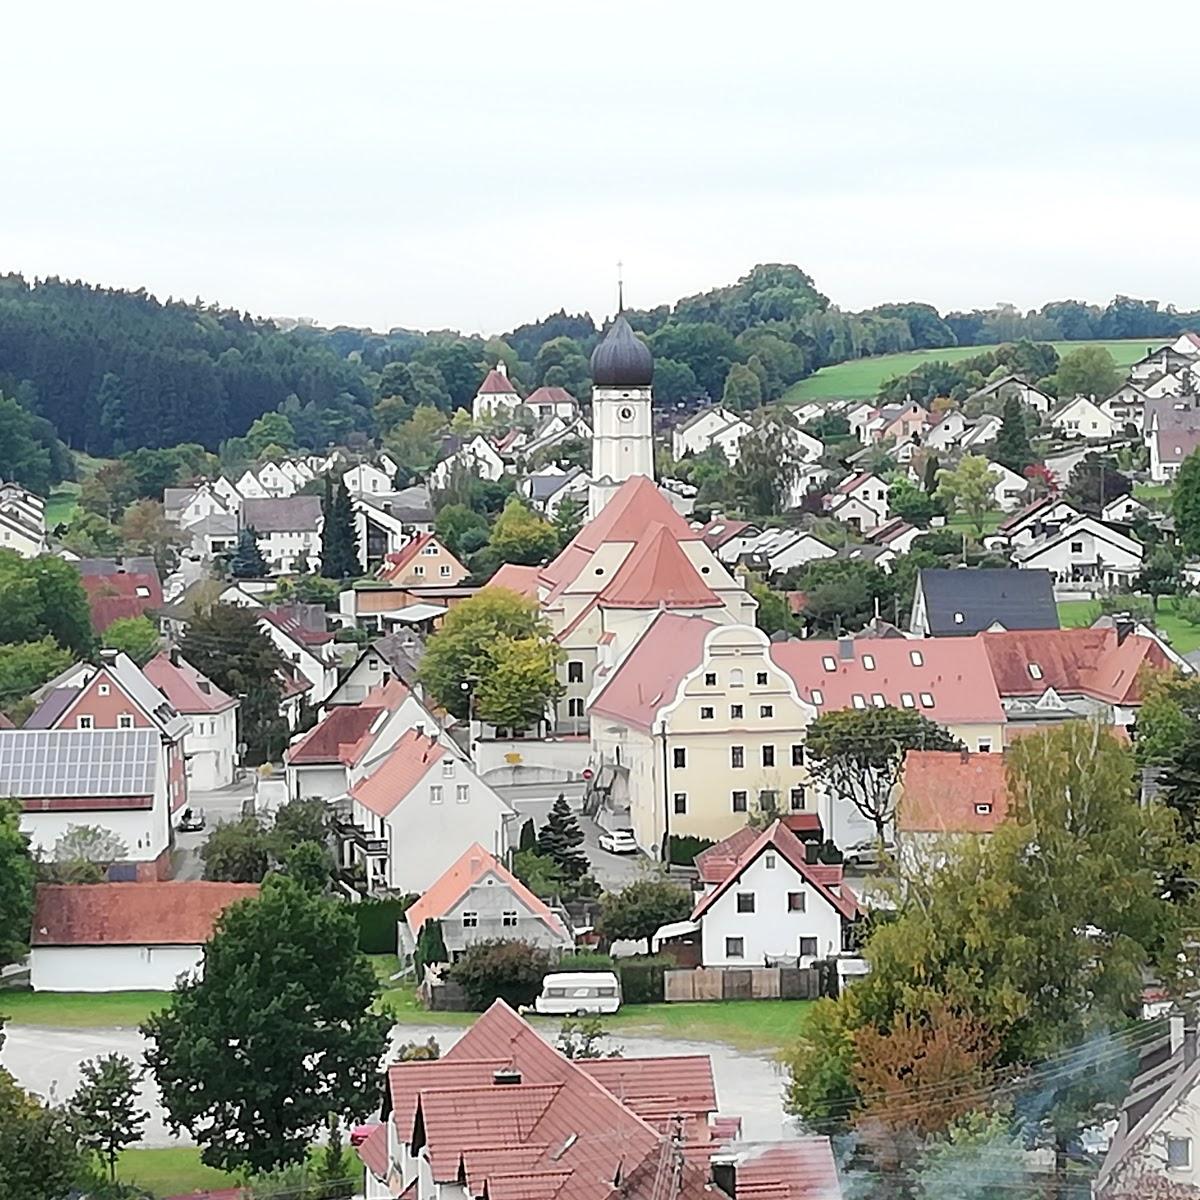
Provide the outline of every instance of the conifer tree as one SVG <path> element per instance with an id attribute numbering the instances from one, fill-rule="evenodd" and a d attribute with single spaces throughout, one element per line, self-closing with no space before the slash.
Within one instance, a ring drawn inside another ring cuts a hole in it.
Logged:
<path id="1" fill-rule="evenodd" d="M 347 579 L 360 574 L 360 568 L 352 502 L 344 482 L 339 480 L 335 487 L 329 476 L 326 476 L 322 508 L 323 515 L 321 575 L 334 579 Z"/>
<path id="2" fill-rule="evenodd" d="M 552 807 L 546 823 L 539 832 L 537 844 L 538 853 L 553 860 L 568 880 L 579 880 L 588 872 L 588 860 L 581 848 L 584 841 L 584 834 L 564 795 L 560 793 Z"/>
<path id="3" fill-rule="evenodd" d="M 230 569 L 233 576 L 240 579 L 264 579 L 269 573 L 268 566 L 257 543 L 257 535 L 253 527 L 246 527 L 241 530 L 235 552 L 230 564 Z"/>
<path id="4" fill-rule="evenodd" d="M 993 459 L 1019 474 L 1036 460 L 1031 448 L 1022 403 L 1016 395 L 1010 395 L 1004 402 L 1001 426 L 996 438 Z"/>

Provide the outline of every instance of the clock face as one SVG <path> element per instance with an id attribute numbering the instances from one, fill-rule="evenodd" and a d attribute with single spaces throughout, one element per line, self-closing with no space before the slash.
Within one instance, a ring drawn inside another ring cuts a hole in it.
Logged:
<path id="1" fill-rule="evenodd" d="M 634 410 L 629 406 L 623 406 L 619 411 L 619 418 L 623 421 L 628 422 L 633 420 L 634 416 Z"/>

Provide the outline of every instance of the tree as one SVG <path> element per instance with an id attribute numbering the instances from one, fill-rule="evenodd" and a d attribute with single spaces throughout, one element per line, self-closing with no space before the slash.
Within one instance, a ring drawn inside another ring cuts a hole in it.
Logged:
<path id="1" fill-rule="evenodd" d="M 793 439 L 789 437 L 789 427 L 784 418 L 764 412 L 753 421 L 751 428 L 738 443 L 738 456 L 731 473 L 730 486 L 737 501 L 747 515 L 758 516 L 778 515 L 789 507 L 801 466 Z"/>
<path id="2" fill-rule="evenodd" d="M 96 647 L 87 597 L 78 571 L 73 564 L 62 559 L 46 555 L 25 560 L 12 551 L 0 550 L 0 644 L 35 641 L 48 635 L 60 646 L 80 657 L 89 657 Z"/>
<path id="3" fill-rule="evenodd" d="M 759 378 L 750 367 L 739 363 L 734 363 L 729 369 L 724 385 L 722 396 L 722 404 L 733 411 L 745 413 L 755 410 L 761 406 L 763 399 L 763 390 Z"/>
<path id="4" fill-rule="evenodd" d="M 555 554 L 559 547 L 559 533 L 552 524 L 533 512 L 517 496 L 510 496 L 492 528 L 489 543 L 503 562 L 527 565 L 536 565 L 544 562 Z"/>
<path id="5" fill-rule="evenodd" d="M 512 868 L 514 875 L 536 895 L 543 898 L 559 895 L 569 890 L 568 882 L 556 860 L 537 851 L 535 842 L 535 847 L 519 849 L 513 856 Z"/>
<path id="6" fill-rule="evenodd" d="M 361 568 L 352 502 L 344 481 L 339 479 L 335 487 L 330 478 L 326 476 L 322 501 L 323 524 L 322 535 L 321 574 L 327 578 L 343 580 L 359 575 Z"/>
<path id="7" fill-rule="evenodd" d="M 781 593 L 773 590 L 757 576 L 747 574 L 746 581 L 747 589 L 758 604 L 755 619 L 755 624 L 769 636 L 779 633 L 790 634 L 795 631 L 796 622 L 789 607 L 787 597 Z"/>
<path id="8" fill-rule="evenodd" d="M 571 1060 L 590 1060 L 621 1057 L 621 1047 L 605 1049 L 604 1044 L 608 1036 L 600 1020 L 595 1018 L 580 1020 L 564 1020 L 555 1043 L 556 1047 L 563 1056 Z"/>
<path id="9" fill-rule="evenodd" d="M 562 387 L 578 399 L 584 399 L 590 394 L 591 384 L 589 361 L 578 342 L 572 337 L 560 336 L 543 343 L 537 351 L 533 361 L 533 376 L 538 385 Z"/>
<path id="10" fill-rule="evenodd" d="M 557 670 L 561 655 L 554 644 L 541 635 L 517 639 L 501 637 L 492 648 L 490 671 L 479 681 L 475 694 L 475 711 L 479 719 L 500 727 L 522 729 L 534 726 L 546 718 L 550 703 L 562 692 Z"/>
<path id="11" fill-rule="evenodd" d="M 154 499 L 143 499 L 133 502 L 125 511 L 120 522 L 120 536 L 127 552 L 151 555 L 160 571 L 169 572 L 178 565 L 180 548 L 184 540 L 178 527 L 166 519 L 162 503 Z"/>
<path id="12" fill-rule="evenodd" d="M 80 1067 L 81 1079 L 67 1106 L 82 1145 L 107 1163 L 110 1181 L 115 1182 L 117 1158 L 123 1150 L 137 1143 L 142 1138 L 142 1127 L 149 1118 L 149 1113 L 138 1108 L 137 1087 L 143 1072 L 132 1060 L 123 1055 L 115 1053 L 83 1062 Z"/>
<path id="13" fill-rule="evenodd" d="M 922 489 L 917 487 L 904 477 L 893 480 L 889 491 L 888 504 L 893 515 L 921 528 L 928 527 L 933 517 L 943 514 L 943 505 Z"/>
<path id="14" fill-rule="evenodd" d="M 244 527 L 239 533 L 236 547 L 230 562 L 230 572 L 236 579 L 265 579 L 269 574 L 269 569 L 258 545 L 256 531 L 251 527 Z"/>
<path id="15" fill-rule="evenodd" d="M 170 1007 L 152 1016 L 142 1027 L 147 1040 L 146 1061 L 158 1084 L 172 1130 L 188 1129 L 201 1147 L 201 1160 L 219 1169 L 261 1171 L 303 1160 L 313 1139 L 331 1114 L 348 1121 L 360 1120 L 381 1102 L 383 1077 L 377 1067 L 388 1037 L 389 1019 L 370 1010 L 378 986 L 371 965 L 357 949 L 358 931 L 354 918 L 339 901 L 317 895 L 285 876 L 270 876 L 258 897 L 238 902 L 224 912 L 204 952 L 203 974 L 184 977 L 177 983 Z"/>
<path id="16" fill-rule="evenodd" d="M 325 1142 L 317 1156 L 316 1174 L 321 1200 L 350 1200 L 356 1193 L 355 1179 L 360 1173 L 359 1160 L 346 1146 L 342 1137 L 341 1123 L 331 1115 L 326 1124 Z"/>
<path id="17" fill-rule="evenodd" d="M 1010 394 L 1004 401 L 1002 421 L 993 450 L 993 459 L 1019 474 L 1036 461 L 1031 448 L 1023 404 L 1015 394 Z"/>
<path id="18" fill-rule="evenodd" d="M 488 588 L 451 609 L 438 631 L 429 639 L 420 667 L 420 678 L 438 703 L 462 721 L 476 715 L 488 721 L 491 708 L 477 707 L 471 695 L 498 699 L 505 708 L 518 705 L 525 712 L 543 712 L 561 690 L 556 678 L 552 681 L 540 673 L 534 678 L 526 671 L 533 656 L 525 645 L 517 653 L 503 649 L 511 644 L 538 640 L 557 663 L 559 652 L 550 637 L 549 631 L 533 603 L 504 588 Z M 498 671 L 534 682 L 540 691 L 503 699 L 489 683 Z"/>
<path id="19" fill-rule="evenodd" d="M 1091 451 L 1072 469 L 1065 492 L 1065 497 L 1086 511 L 1097 515 L 1110 501 L 1132 492 L 1131 480 L 1118 470 L 1115 460 Z"/>
<path id="20" fill-rule="evenodd" d="M 104 646 L 124 653 L 141 667 L 153 658 L 160 648 L 160 635 L 154 623 L 145 616 L 119 618 L 110 624 L 102 636 Z"/>
<path id="21" fill-rule="evenodd" d="M 559 547 L 562 548 L 569 544 L 582 527 L 587 515 L 587 503 L 582 497 L 575 495 L 568 495 L 556 506 L 553 517 L 553 523 L 557 531 Z"/>
<path id="22" fill-rule="evenodd" d="M 62 535 L 62 544 L 71 551 L 85 557 L 115 555 L 123 550 L 124 544 L 120 530 L 105 518 L 89 511 L 82 510 L 75 513 Z"/>
<path id="23" fill-rule="evenodd" d="M 550 810 L 546 822 L 538 833 L 537 848 L 539 854 L 553 860 L 566 879 L 575 880 L 586 874 L 588 867 L 587 857 L 581 848 L 584 841 L 584 835 L 577 819 L 563 793 L 559 793 Z"/>
<path id="24" fill-rule="evenodd" d="M 60 646 L 48 635 L 39 640 L 0 645 L 0 709 L 9 710 L 39 687 L 71 665 L 74 657 Z"/>
<path id="25" fill-rule="evenodd" d="M 270 868 L 271 858 L 268 833 L 257 816 L 247 815 L 235 821 L 225 821 L 213 827 L 200 850 L 200 856 L 204 863 L 205 880 L 231 882 L 252 883 L 261 882 Z"/>
<path id="26" fill-rule="evenodd" d="M 0 1196 L 23 1200 L 59 1200 L 68 1195 L 85 1166 L 69 1116 L 64 1110 L 43 1104 L 21 1089 L 9 1073 L 0 1068 Z"/>
<path id="27" fill-rule="evenodd" d="M 645 940 L 647 952 L 651 952 L 651 940 L 655 932 L 663 925 L 687 919 L 693 908 L 692 896 L 688 890 L 666 880 L 646 879 L 636 881 L 618 892 L 604 894 L 601 899 L 600 931 L 608 944 L 620 940 Z"/>
<path id="28" fill-rule="evenodd" d="M 51 863 L 47 865 L 46 872 L 53 882 L 75 884 L 99 883 L 106 878 L 109 867 L 128 858 L 128 848 L 122 839 L 110 830 L 99 826 L 83 825 L 68 825 L 66 832 L 57 838 L 54 844 Z"/>
<path id="29" fill-rule="evenodd" d="M 418 983 L 424 979 L 424 968 L 431 965 L 448 962 L 450 958 L 440 920 L 431 918 L 423 922 L 418 932 L 415 950 L 415 970 Z"/>
<path id="30" fill-rule="evenodd" d="M 1176 477 L 1172 497 L 1172 510 L 1175 518 L 1176 530 L 1185 552 L 1190 555 L 1200 554 L 1200 453 L 1193 452 L 1183 462 Z"/>
<path id="31" fill-rule="evenodd" d="M 863 816 L 874 824 L 879 842 L 884 842 L 886 829 L 895 814 L 896 787 L 902 771 L 905 752 L 911 749 L 932 750 L 962 750 L 962 744 L 944 729 L 915 711 L 890 707 L 834 710 L 823 713 L 809 726 L 806 742 L 814 776 L 821 781 L 831 798 L 847 798 Z"/>
<path id="32" fill-rule="evenodd" d="M 817 1132 L 828 1134 L 844 1131 L 860 1101 L 855 1081 L 856 1047 L 854 1033 L 864 1020 L 854 1007 L 852 996 L 846 995 L 837 1000 L 821 999 L 812 1004 L 807 1014 L 803 1034 L 788 1050 L 782 1059 L 789 1075 L 784 1097 L 784 1107 L 789 1113 L 802 1117 L 807 1125 Z"/>
<path id="33" fill-rule="evenodd" d="M 517 847 L 517 851 L 526 851 L 536 849 L 537 840 L 535 822 L 531 816 L 522 823 L 519 834 Z"/>
<path id="34" fill-rule="evenodd" d="M 1098 401 L 1111 396 L 1121 385 L 1121 375 L 1111 354 L 1104 347 L 1090 346 L 1075 350 L 1062 357 L 1055 373 L 1055 384 L 1058 397 L 1066 399 L 1078 395 L 1093 397 Z"/>
<path id="35" fill-rule="evenodd" d="M 1178 751 L 1200 731 L 1200 677 L 1182 676 L 1171 670 L 1144 670 L 1138 677 L 1142 698 L 1134 731 L 1134 746 L 1138 764 L 1146 766 L 1164 766 L 1171 762 Z"/>
<path id="36" fill-rule="evenodd" d="M 806 597 L 802 617 L 809 630 L 838 636 L 845 632 L 863 628 L 875 615 L 876 607 L 885 612 L 890 611 L 895 586 L 891 577 L 871 563 L 840 559 L 828 559 L 810 562 L 794 578 L 794 584 Z"/>
<path id="37" fill-rule="evenodd" d="M 28 952 L 30 931 L 34 905 L 35 869 L 28 843 L 20 828 L 21 803 L 14 799 L 0 799 L 0 969 L 24 960 Z"/>
<path id="38" fill-rule="evenodd" d="M 657 406 L 670 406 L 694 397 L 702 392 L 695 373 L 688 364 L 673 359 L 656 356 L 654 367 L 654 397 Z"/>
<path id="39" fill-rule="evenodd" d="M 443 506 L 437 513 L 435 531 L 440 541 L 457 557 L 463 558 L 478 550 L 487 541 L 489 528 L 487 519 L 464 504 L 452 503 Z"/>
<path id="40" fill-rule="evenodd" d="M 550 967 L 549 956 L 545 950 L 525 942 L 513 940 L 486 940 L 469 945 L 448 971 L 449 979 L 463 987 L 468 1004 L 474 1011 L 481 1011 L 500 998 L 514 1008 L 531 1005 L 540 992 L 542 981 Z"/>
<path id="41" fill-rule="evenodd" d="M 295 452 L 297 445 L 295 430 L 287 417 L 277 412 L 267 412 L 255 420 L 250 426 L 245 435 L 251 454 L 256 458 L 260 458 L 269 447 L 278 447 L 288 453 Z"/>
<path id="42" fill-rule="evenodd" d="M 946 469 L 939 472 L 938 485 L 935 495 L 949 508 L 961 511 L 970 518 L 978 533 L 982 533 L 983 518 L 992 506 L 994 489 L 1000 477 L 992 471 L 986 457 L 966 454 L 955 469 Z"/>
<path id="43" fill-rule="evenodd" d="M 1177 556 L 1168 545 L 1159 544 L 1144 561 L 1136 584 L 1140 591 L 1150 595 L 1154 610 L 1157 611 L 1157 602 L 1159 595 L 1175 593 L 1182 583 L 1181 569 L 1182 565 Z"/>

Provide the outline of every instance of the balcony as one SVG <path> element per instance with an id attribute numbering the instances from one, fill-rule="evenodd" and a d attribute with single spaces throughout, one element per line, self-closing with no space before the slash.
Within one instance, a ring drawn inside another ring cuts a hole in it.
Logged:
<path id="1" fill-rule="evenodd" d="M 387 839 L 375 836 L 349 818 L 335 817 L 331 822 L 334 833 L 342 847 L 348 843 L 357 847 L 363 856 L 370 858 L 379 857 L 387 858 L 389 844 Z"/>

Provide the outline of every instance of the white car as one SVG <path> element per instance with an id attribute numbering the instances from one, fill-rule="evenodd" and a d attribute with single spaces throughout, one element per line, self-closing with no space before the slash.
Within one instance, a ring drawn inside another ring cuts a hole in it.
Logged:
<path id="1" fill-rule="evenodd" d="M 631 829 L 619 829 L 603 832 L 599 838 L 599 848 L 614 854 L 637 854 L 639 849 Z"/>

